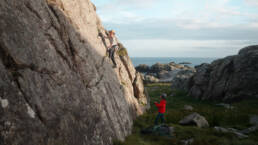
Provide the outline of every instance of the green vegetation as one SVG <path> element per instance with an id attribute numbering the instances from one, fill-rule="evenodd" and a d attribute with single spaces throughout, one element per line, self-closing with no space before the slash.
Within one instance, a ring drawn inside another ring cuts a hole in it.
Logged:
<path id="1" fill-rule="evenodd" d="M 230 127 L 238 129 L 244 129 L 251 126 L 249 123 L 249 115 L 258 114 L 258 100 L 247 100 L 240 102 L 231 104 L 235 109 L 228 109 L 214 105 L 219 102 L 200 101 L 187 96 L 185 92 L 180 91 L 172 92 L 170 88 L 170 84 L 162 84 L 146 84 L 147 90 L 151 99 L 151 109 L 149 110 L 143 115 L 139 117 L 135 120 L 132 134 L 126 138 L 125 142 L 117 141 L 114 142 L 114 145 L 180 145 L 180 141 L 183 140 L 193 138 L 194 140 L 193 145 L 258 145 L 258 131 L 254 132 L 246 139 L 240 139 L 233 134 L 229 133 L 224 133 L 218 132 L 213 129 L 214 126 Z M 175 132 L 172 138 L 150 135 L 144 135 L 140 134 L 140 130 L 149 126 L 153 125 L 155 117 L 157 113 L 157 108 L 152 104 L 156 101 L 159 101 L 159 95 L 164 92 L 168 94 L 167 103 L 167 110 L 165 116 L 166 123 L 171 126 L 175 127 Z M 185 116 L 188 115 L 193 112 L 197 112 L 206 118 L 209 123 L 211 127 L 209 128 L 199 128 L 192 126 L 182 126 L 177 123 Z M 194 107 L 194 111 L 184 111 L 184 105 L 190 105 Z"/>
<path id="2" fill-rule="evenodd" d="M 120 43 L 118 43 L 119 48 L 117 52 L 118 55 L 121 56 L 127 56 L 128 54 L 126 48 Z"/>

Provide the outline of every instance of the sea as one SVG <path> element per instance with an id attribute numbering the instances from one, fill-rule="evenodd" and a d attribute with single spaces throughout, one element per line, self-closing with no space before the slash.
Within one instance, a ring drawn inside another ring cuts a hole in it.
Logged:
<path id="1" fill-rule="evenodd" d="M 187 62 L 191 64 L 186 64 L 192 67 L 199 65 L 203 63 L 210 63 L 219 58 L 209 58 L 193 57 L 131 57 L 132 62 L 135 67 L 139 65 L 140 64 L 145 64 L 150 66 L 158 62 L 162 64 L 166 64 L 170 62 L 173 62 L 178 63 Z"/>

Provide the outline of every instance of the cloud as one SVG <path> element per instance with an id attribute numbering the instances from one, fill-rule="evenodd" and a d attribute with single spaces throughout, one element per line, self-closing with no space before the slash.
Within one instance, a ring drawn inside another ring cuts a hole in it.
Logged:
<path id="1" fill-rule="evenodd" d="M 122 24 L 128 24 L 138 22 L 144 20 L 144 17 L 136 14 L 136 13 L 129 11 L 116 11 L 114 10 L 111 15 L 106 15 L 107 12 L 103 12 L 99 14 L 101 19 L 103 23 Z M 106 14 L 103 14 L 104 13 Z"/>
<path id="2" fill-rule="evenodd" d="M 252 28 L 258 29 L 258 22 L 252 22 L 254 23 L 250 23 L 249 26 Z M 258 37 L 257 36 L 257 38 L 258 38 Z"/>
<path id="3" fill-rule="evenodd" d="M 132 7 L 141 8 L 147 8 L 153 6 L 154 3 L 158 1 L 159 0 L 116 0 L 115 3 L 116 4 L 120 6 L 125 6 L 129 7 L 128 6 Z"/>
<path id="4" fill-rule="evenodd" d="M 231 24 L 226 25 L 214 22 L 205 22 L 197 21 L 190 19 L 145 19 L 145 20 L 133 23 L 127 24 L 117 24 L 111 23 L 107 24 L 107 28 L 116 29 L 119 37 L 124 40 L 139 39 L 163 39 L 178 40 L 183 39 L 190 40 L 188 39 L 195 40 L 257 40 L 258 36 L 257 22 L 249 23 L 250 22 L 237 25 Z"/>
<path id="5" fill-rule="evenodd" d="M 231 16 L 243 16 L 244 14 L 239 11 L 238 11 L 235 9 L 228 9 L 224 8 L 220 8 L 218 9 L 219 13 L 220 13 L 224 15 Z"/>
<path id="6" fill-rule="evenodd" d="M 115 29 L 120 40 L 128 46 L 129 54 L 133 56 L 157 56 L 158 53 L 161 56 L 171 55 L 172 56 L 210 56 L 214 55 L 219 56 L 223 56 L 237 53 L 239 49 L 245 46 L 253 44 L 257 44 L 258 32 L 258 0 L 244 0 L 247 5 L 243 5 L 243 0 L 219 0 L 214 1 L 192 0 L 136 0 L 103 0 L 101 1 L 95 0 L 97 4 L 97 12 L 100 16 L 104 24 L 107 29 Z"/>
<path id="7" fill-rule="evenodd" d="M 153 57 L 151 56 L 160 57 L 224 57 L 230 55 L 237 54 L 240 49 L 247 46 L 255 43 L 248 40 L 175 40 L 153 39 L 144 39 L 142 40 L 129 40 L 123 41 L 123 42 L 127 48 L 128 52 L 129 50 L 129 55 L 133 57 Z"/>
<path id="8" fill-rule="evenodd" d="M 258 7 L 258 1 L 256 0 L 245 0 L 245 2 L 249 5 Z"/>

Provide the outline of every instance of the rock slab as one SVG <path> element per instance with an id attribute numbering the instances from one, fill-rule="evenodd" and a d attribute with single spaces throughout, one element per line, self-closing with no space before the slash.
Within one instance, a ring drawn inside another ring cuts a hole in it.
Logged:
<path id="1" fill-rule="evenodd" d="M 197 98 L 214 100 L 231 101 L 237 100 L 245 98 L 256 97 L 258 98 L 258 88 L 257 90 L 258 82 L 258 44 L 253 46 L 245 47 L 239 51 L 238 55 L 231 56 L 221 59 L 216 60 L 210 64 L 203 64 L 196 67 L 196 72 L 194 76 L 190 78 L 188 85 L 189 95 Z"/>
<path id="2" fill-rule="evenodd" d="M 22 0 L 16 1 L 0 0 L 0 117 L 0 144 L 7 145 L 111 145 L 113 139 L 123 140 L 132 130 L 133 119 L 144 112 L 144 105 L 147 99 L 143 93 L 141 78 L 136 77 L 136 72 L 129 57 L 125 53 L 115 54 L 115 59 L 118 65 L 117 68 L 112 68 L 113 65 L 108 57 L 106 57 L 107 47 L 105 46 L 109 45 L 109 39 L 103 39 L 99 36 L 107 36 L 107 32 L 102 25 L 95 11 L 96 7 L 88 0 Z"/>

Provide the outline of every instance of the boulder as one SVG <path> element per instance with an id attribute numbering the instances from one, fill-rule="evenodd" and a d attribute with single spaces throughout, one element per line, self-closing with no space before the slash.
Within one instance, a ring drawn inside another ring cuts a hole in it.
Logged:
<path id="1" fill-rule="evenodd" d="M 247 138 L 248 136 L 244 134 L 240 131 L 236 129 L 232 128 L 226 128 L 215 126 L 214 129 L 219 132 L 227 133 L 231 133 L 235 134 L 238 138 L 243 139 L 243 138 Z"/>
<path id="2" fill-rule="evenodd" d="M 193 111 L 194 108 L 190 105 L 184 105 L 184 110 L 189 111 Z"/>
<path id="3" fill-rule="evenodd" d="M 141 64 L 135 67 L 135 69 L 139 72 L 146 73 L 144 72 L 149 72 L 150 71 L 150 67 L 148 65 L 144 64 Z"/>
<path id="4" fill-rule="evenodd" d="M 144 82 L 147 83 L 158 83 L 159 81 L 159 79 L 153 76 L 149 75 L 145 75 L 144 78 Z"/>
<path id="5" fill-rule="evenodd" d="M 117 68 L 112 68 L 113 64 L 107 56 L 106 58 L 107 47 L 110 43 L 106 36 L 106 31 L 96 13 L 94 5 L 88 0 L 20 0 L 16 1 L 0 0 L 0 7 L 0 117 L 0 144 L 11 145 L 111 145 L 113 139 L 124 140 L 126 136 L 130 134 L 132 130 L 133 120 L 139 115 L 143 114 L 145 110 L 142 101 L 147 97 L 143 94 L 141 78 L 137 75 L 129 56 L 125 53 L 125 49 L 120 45 L 121 49 L 120 53 L 115 53 L 115 61 L 118 63 Z"/>
<path id="6" fill-rule="evenodd" d="M 174 79 L 173 78 L 177 76 L 178 72 L 180 72 L 180 70 L 175 70 L 171 71 L 162 71 L 156 74 L 158 74 L 158 78 L 160 79 L 160 81 L 166 82 L 164 81 L 170 82 Z"/>
<path id="7" fill-rule="evenodd" d="M 166 125 L 167 124 L 161 124 L 163 125 L 159 125 L 151 126 L 141 130 L 141 134 L 151 134 L 161 136 L 167 136 L 171 137 L 174 133 L 174 127 Z"/>
<path id="8" fill-rule="evenodd" d="M 210 64 L 203 64 L 196 67 L 197 72 L 195 74 L 188 83 L 189 87 L 189 95 L 197 98 L 214 100 L 231 101 L 237 100 L 245 98 L 249 98 L 258 97 L 258 92 L 257 88 L 258 84 L 258 45 L 254 45 L 256 46 L 251 46 L 241 49 L 237 55 L 225 57 L 226 58 L 216 60 Z"/>
<path id="9" fill-rule="evenodd" d="M 157 74 L 159 79 L 165 79 L 169 77 L 170 77 L 169 72 L 165 70 L 163 70 L 158 73 Z"/>
<path id="10" fill-rule="evenodd" d="M 166 70 L 164 71 L 169 71 L 169 68 L 171 68 L 167 65 L 159 63 L 155 63 L 157 64 L 152 65 L 150 69 L 152 70 L 150 71 L 156 73 Z"/>
<path id="11" fill-rule="evenodd" d="M 209 125 L 208 121 L 205 119 L 206 118 L 197 113 L 193 113 L 185 117 L 181 120 L 180 119 L 179 124 L 184 125 L 195 125 L 201 128 L 209 127 Z"/>
<path id="12" fill-rule="evenodd" d="M 250 124 L 257 126 L 258 126 L 258 115 L 253 115 L 251 116 L 250 117 L 250 122 L 249 120 Z"/>
<path id="13" fill-rule="evenodd" d="M 192 138 L 184 140 L 182 140 L 180 141 L 182 145 L 191 145 L 194 141 L 194 139 Z"/>
<path id="14" fill-rule="evenodd" d="M 240 133 L 245 134 L 249 134 L 258 130 L 258 125 L 254 126 L 253 126 L 246 129 L 240 131 Z"/>
<path id="15" fill-rule="evenodd" d="M 190 79 L 195 73 L 195 72 L 194 68 L 193 70 L 191 69 L 187 69 L 189 70 L 182 70 L 178 71 L 174 77 L 173 77 L 171 82 L 172 82 L 171 88 L 174 90 L 182 90 L 187 91 Z"/>

